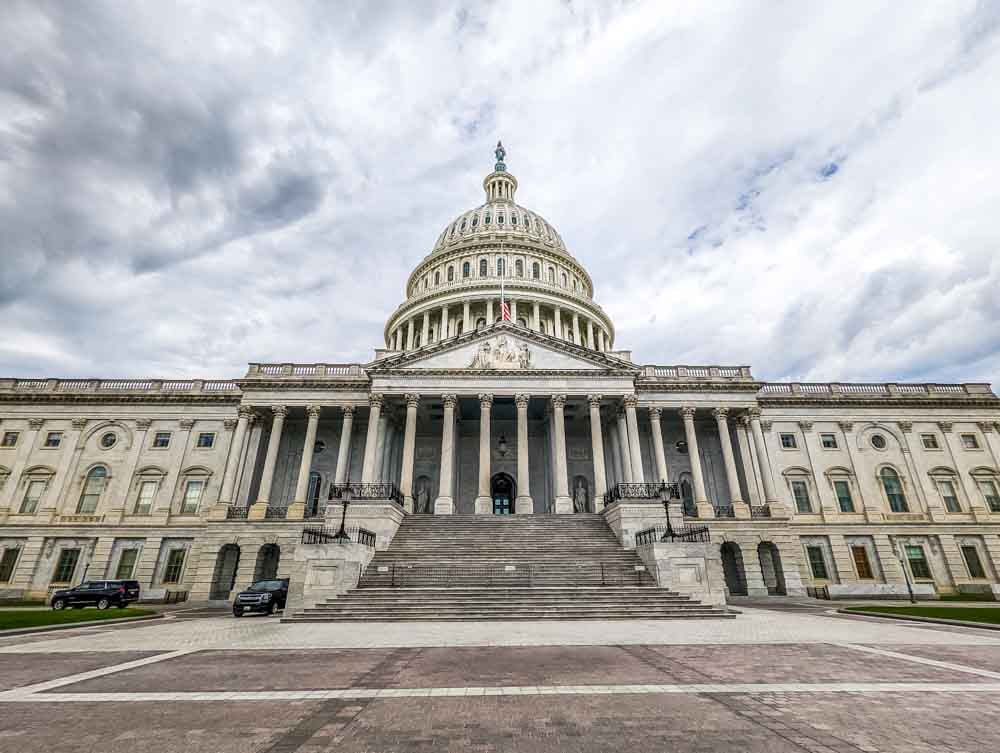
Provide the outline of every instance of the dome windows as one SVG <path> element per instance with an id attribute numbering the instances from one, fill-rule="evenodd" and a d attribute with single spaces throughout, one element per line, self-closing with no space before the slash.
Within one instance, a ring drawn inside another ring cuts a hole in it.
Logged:
<path id="1" fill-rule="evenodd" d="M 515 261 L 515 275 L 520 278 L 524 278 L 524 263 L 520 258 Z"/>
<path id="2" fill-rule="evenodd" d="M 449 266 L 447 269 L 447 282 L 453 282 L 455 275 L 455 271 L 453 266 Z"/>
<path id="3" fill-rule="evenodd" d="M 505 221 L 505 215 L 501 213 L 497 215 L 497 224 L 499 225 L 503 225 Z"/>
<path id="4" fill-rule="evenodd" d="M 466 218 L 463 218 L 461 222 L 460 229 L 461 232 L 464 232 L 466 228 L 466 224 L 467 222 Z"/>
<path id="5" fill-rule="evenodd" d="M 564 271 L 561 275 L 562 286 L 564 287 L 564 288 L 568 286 L 568 280 L 567 275 Z"/>
<path id="6" fill-rule="evenodd" d="M 547 272 L 548 282 L 551 284 L 555 284 L 555 271 L 553 267 L 549 267 Z"/>
<path id="7" fill-rule="evenodd" d="M 518 219 L 516 214 L 512 214 L 511 219 L 511 224 L 515 226 L 517 226 L 518 223 Z"/>
<path id="8" fill-rule="evenodd" d="M 532 264 L 532 277 L 535 281 L 540 279 L 540 265 L 537 261 Z"/>
<path id="9" fill-rule="evenodd" d="M 469 278 L 471 275 L 471 263 L 467 261 L 463 263 L 462 270 L 462 274 L 463 278 Z"/>
<path id="10" fill-rule="evenodd" d="M 505 259 L 501 258 L 497 260 L 497 276 L 505 276 Z"/>
<path id="11" fill-rule="evenodd" d="M 471 225 L 473 229 L 474 228 L 478 225 L 479 220 L 478 215 L 475 216 L 473 216 Z"/>
<path id="12" fill-rule="evenodd" d="M 491 222 L 491 216 L 488 212 L 484 218 L 484 224 L 488 226 Z"/>
<path id="13" fill-rule="evenodd" d="M 434 282 L 435 286 L 439 285 L 440 283 L 440 271 L 435 271 L 434 276 Z"/>
<path id="14" fill-rule="evenodd" d="M 488 276 L 488 261 L 484 258 L 480 259 L 479 266 L 479 276 L 484 277 Z"/>

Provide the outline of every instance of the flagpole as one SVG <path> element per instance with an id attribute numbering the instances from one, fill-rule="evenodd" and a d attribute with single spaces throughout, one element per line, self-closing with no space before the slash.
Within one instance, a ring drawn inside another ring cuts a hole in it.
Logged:
<path id="1" fill-rule="evenodd" d="M 504 316 L 505 296 L 504 280 L 506 275 L 506 260 L 503 256 L 503 244 L 501 240 L 499 256 L 503 261 L 503 269 L 501 275 L 501 304 L 500 308 L 501 312 L 501 321 L 505 320 Z"/>

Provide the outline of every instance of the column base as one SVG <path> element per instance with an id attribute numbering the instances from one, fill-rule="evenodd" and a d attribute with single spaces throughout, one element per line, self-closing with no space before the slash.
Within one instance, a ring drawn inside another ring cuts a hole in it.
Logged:
<path id="1" fill-rule="evenodd" d="M 411 514 L 414 512 L 414 498 L 411 496 L 404 496 L 403 508 L 406 513 Z"/>
<path id="2" fill-rule="evenodd" d="M 266 519 L 266 514 L 269 504 L 267 501 L 258 501 L 249 507 L 247 519 L 250 521 L 258 521 Z"/>
<path id="3" fill-rule="evenodd" d="M 286 512 L 286 520 L 300 520 L 304 519 L 305 513 L 305 503 L 296 501 L 290 504 Z"/>
<path id="4" fill-rule="evenodd" d="M 750 519 L 751 515 L 749 504 L 739 500 L 735 500 L 732 504 L 734 513 L 734 519 Z"/>
<path id="5" fill-rule="evenodd" d="M 212 521 L 226 521 L 230 504 L 226 502 L 219 502 L 210 509 L 208 513 L 207 520 Z"/>
<path id="6" fill-rule="evenodd" d="M 452 497 L 444 497 L 442 496 L 435 499 L 434 508 L 434 515 L 450 515 L 454 513 L 454 502 Z"/>
<path id="7" fill-rule="evenodd" d="M 554 502 L 554 512 L 557 514 L 573 514 L 573 500 L 568 496 L 556 496 Z"/>
<path id="8" fill-rule="evenodd" d="M 710 519 L 716 517 L 714 506 L 706 500 L 696 501 L 696 507 L 699 519 Z"/>
<path id="9" fill-rule="evenodd" d="M 477 496 L 475 499 L 475 514 L 493 514 L 493 502 L 492 498 L 485 496 Z"/>
<path id="10" fill-rule="evenodd" d="M 515 500 L 515 513 L 519 515 L 522 514 L 534 514 L 534 509 L 533 499 L 531 496 L 523 495 L 518 495 Z"/>

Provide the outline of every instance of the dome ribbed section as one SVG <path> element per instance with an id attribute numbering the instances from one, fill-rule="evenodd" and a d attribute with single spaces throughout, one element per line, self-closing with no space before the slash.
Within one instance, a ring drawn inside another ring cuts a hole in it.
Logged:
<path id="1" fill-rule="evenodd" d="M 443 230 L 434 246 L 433 253 L 440 253 L 470 241 L 487 240 L 492 236 L 503 234 L 513 240 L 525 240 L 541 244 L 559 253 L 568 254 L 562 239 L 556 230 L 540 215 L 513 202 L 497 200 L 490 201 L 460 215 Z"/>

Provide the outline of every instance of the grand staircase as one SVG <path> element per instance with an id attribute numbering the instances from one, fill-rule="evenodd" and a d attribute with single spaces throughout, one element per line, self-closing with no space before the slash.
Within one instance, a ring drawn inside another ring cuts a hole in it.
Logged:
<path id="1" fill-rule="evenodd" d="M 536 620 L 562 619 L 657 619 L 727 617 L 734 615 L 657 586 L 636 553 L 623 548 L 600 514 L 495 516 L 489 515 L 407 515 L 387 550 L 377 552 L 356 587 L 345 595 L 285 617 L 291 621 Z"/>

